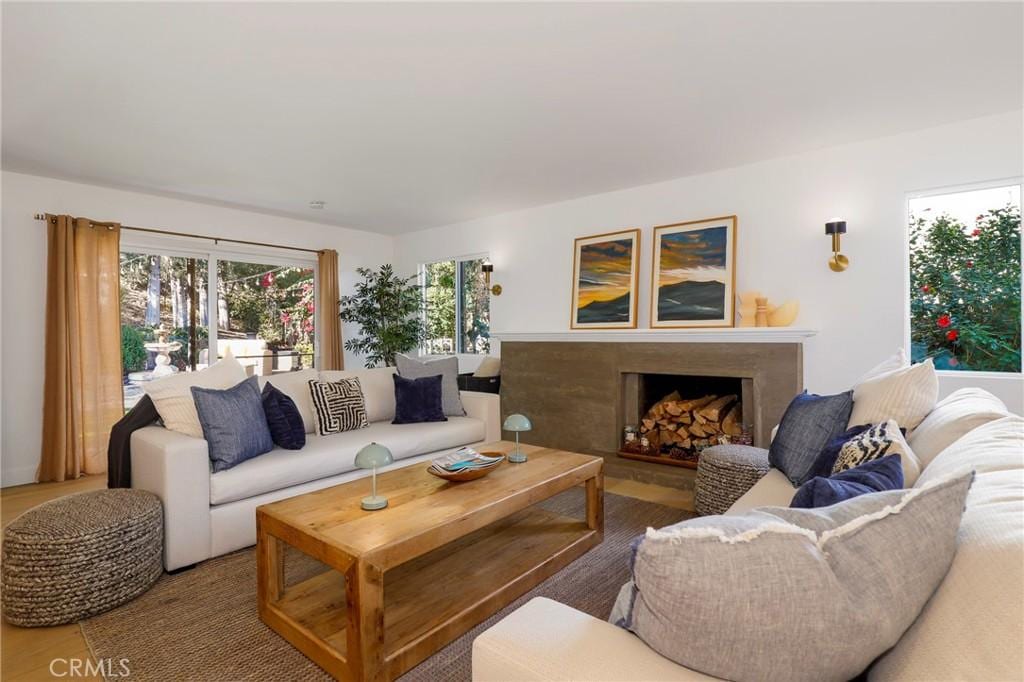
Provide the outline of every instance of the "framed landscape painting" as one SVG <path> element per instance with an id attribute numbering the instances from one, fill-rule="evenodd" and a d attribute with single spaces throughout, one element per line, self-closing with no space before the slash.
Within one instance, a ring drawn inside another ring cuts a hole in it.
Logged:
<path id="1" fill-rule="evenodd" d="M 651 328 L 724 327 L 734 327 L 735 252 L 737 222 L 736 215 L 655 227 L 654 234 Z"/>
<path id="2" fill-rule="evenodd" d="M 576 329 L 598 328 L 635 328 L 637 324 L 637 285 L 640 243 L 640 229 L 633 229 L 619 232 L 576 238 L 574 248 L 574 263 L 572 297 L 571 328 Z"/>

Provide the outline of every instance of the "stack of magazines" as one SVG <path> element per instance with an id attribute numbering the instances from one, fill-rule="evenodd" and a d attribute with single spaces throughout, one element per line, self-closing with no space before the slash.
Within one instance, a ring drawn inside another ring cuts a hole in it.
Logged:
<path id="1" fill-rule="evenodd" d="M 495 466 L 503 460 L 505 456 L 494 456 L 484 455 L 468 447 L 463 447 L 453 453 L 432 461 L 430 468 L 441 474 L 450 474 L 473 470 L 485 469 Z"/>

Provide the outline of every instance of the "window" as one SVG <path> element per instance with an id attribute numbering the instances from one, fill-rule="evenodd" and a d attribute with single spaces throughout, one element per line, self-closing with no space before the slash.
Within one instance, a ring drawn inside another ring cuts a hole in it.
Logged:
<path id="1" fill-rule="evenodd" d="M 426 264 L 421 267 L 421 278 L 423 287 L 426 330 L 424 352 L 428 354 L 451 354 L 455 353 L 482 354 L 489 352 L 489 294 L 482 268 L 485 258 L 449 260 Z"/>
<path id="2" fill-rule="evenodd" d="M 955 371 L 1021 372 L 1021 184 L 1008 184 L 918 196 L 909 198 L 910 329 L 912 359 L 917 362 L 932 357 L 937 369 Z"/>
<path id="3" fill-rule="evenodd" d="M 122 360 L 124 373 L 125 410 L 130 409 L 143 396 L 143 384 L 164 375 L 202 369 L 230 351 L 250 374 L 265 375 L 315 366 L 315 265 L 311 262 L 287 262 L 261 256 L 251 260 L 246 256 L 216 252 L 190 253 L 164 245 L 125 245 L 120 258 Z M 209 349 L 217 348 L 213 359 Z"/>
<path id="4" fill-rule="evenodd" d="M 311 268 L 227 260 L 219 260 L 217 264 L 218 312 L 217 338 L 222 353 L 229 347 L 242 364 L 255 366 L 258 375 L 313 366 L 314 346 L 314 274 Z"/>

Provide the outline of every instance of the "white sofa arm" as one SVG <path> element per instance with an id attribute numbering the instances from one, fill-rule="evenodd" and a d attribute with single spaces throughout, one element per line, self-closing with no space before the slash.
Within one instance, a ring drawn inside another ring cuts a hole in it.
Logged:
<path id="1" fill-rule="evenodd" d="M 164 565 L 167 570 L 173 570 L 205 560 L 211 556 L 210 499 L 210 465 L 206 441 L 156 426 L 150 426 L 135 431 L 131 436 L 132 487 L 152 492 L 162 500 L 164 512 Z"/>
<path id="2" fill-rule="evenodd" d="M 656 653 L 634 635 L 625 630 L 547 598 L 534 598 L 477 637 L 472 646 L 472 682 L 551 682 L 574 681 L 605 682 L 633 681 L 654 682 L 707 682 L 718 680 L 678 665 Z"/>
<path id="3" fill-rule="evenodd" d="M 460 397 L 467 416 L 484 421 L 486 430 L 484 439 L 488 444 L 501 440 L 500 403 L 500 398 L 498 394 L 467 391 L 460 391 Z"/>

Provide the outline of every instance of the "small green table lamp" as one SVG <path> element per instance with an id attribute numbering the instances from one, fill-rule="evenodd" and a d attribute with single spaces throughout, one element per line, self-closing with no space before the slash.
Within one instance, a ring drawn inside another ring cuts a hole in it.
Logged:
<path id="1" fill-rule="evenodd" d="M 356 467 L 363 469 L 372 469 L 372 495 L 362 499 L 361 506 L 364 510 L 377 510 L 385 508 L 389 503 L 386 497 L 377 495 L 376 480 L 377 468 L 390 464 L 394 461 L 391 451 L 386 447 L 375 442 L 365 446 L 357 453 L 354 463 Z"/>
<path id="2" fill-rule="evenodd" d="M 514 450 L 508 454 L 508 461 L 511 463 L 523 463 L 527 461 L 527 455 L 520 449 L 519 438 L 519 433 L 532 430 L 532 423 L 525 415 L 519 414 L 511 414 L 505 420 L 503 426 L 503 430 L 514 432 L 516 440 L 516 445 Z"/>

